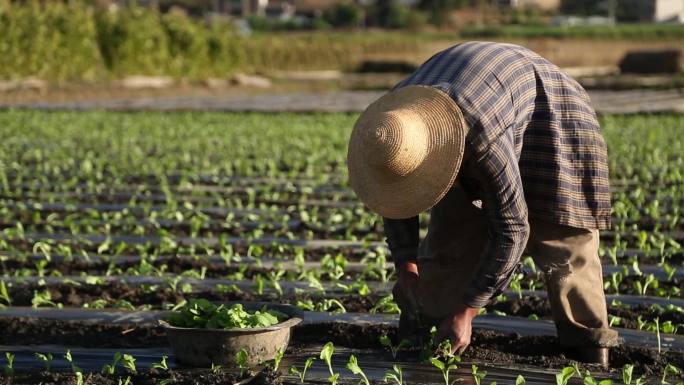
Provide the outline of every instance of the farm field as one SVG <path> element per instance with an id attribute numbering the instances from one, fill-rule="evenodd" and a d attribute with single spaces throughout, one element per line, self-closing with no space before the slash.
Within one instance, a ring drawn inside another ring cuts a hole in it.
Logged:
<path id="1" fill-rule="evenodd" d="M 305 312 L 304 322 L 295 328 L 291 344 L 278 368 L 279 375 L 265 370 L 250 383 L 327 383 L 338 372 L 340 383 L 383 382 L 388 371 L 387 383 L 446 383 L 441 369 L 422 359 L 418 348 L 397 348 L 398 308 L 390 295 L 395 273 L 384 243 L 381 219 L 365 210 L 346 185 L 346 145 L 356 114 L 297 114 L 52 112 L 0 111 L 0 316 L 0 384 L 155 384 L 217 384 L 244 380 L 241 374 L 216 368 L 201 371 L 178 368 L 170 351 L 164 331 L 155 321 L 196 298 L 219 302 L 252 301 L 292 304 Z M 680 384 L 684 367 L 684 138 L 684 115 L 604 115 L 600 118 L 609 150 L 614 209 L 612 229 L 602 233 L 601 253 L 610 319 L 625 341 L 611 353 L 611 368 L 580 364 L 574 367 L 559 351 L 541 274 L 530 258 L 525 258 L 509 290 L 490 304 L 476 321 L 472 344 L 450 374 L 470 384 L 593 384 L 608 378 L 616 383 Z M 302 370 L 310 357 L 317 358 L 306 373 L 298 376 L 291 368 Z M 354 355 L 365 377 L 346 365 Z M 129 355 L 117 365 L 111 363 L 116 353 Z M 330 361 L 320 358 L 322 350 L 332 354 Z M 425 213 L 421 225 L 425 231 L 429 215 Z"/>

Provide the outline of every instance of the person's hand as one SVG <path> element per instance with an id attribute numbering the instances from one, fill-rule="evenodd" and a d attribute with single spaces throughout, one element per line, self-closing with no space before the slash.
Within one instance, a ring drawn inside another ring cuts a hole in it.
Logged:
<path id="1" fill-rule="evenodd" d="M 463 353 L 470 343 L 472 331 L 472 320 L 479 313 L 479 308 L 474 308 L 464 305 L 460 305 L 453 313 L 445 318 L 441 323 L 438 329 L 436 337 L 436 342 L 440 342 L 446 339 L 450 340 L 452 352 L 450 353 L 459 355 Z"/>
<path id="2" fill-rule="evenodd" d="M 409 262 L 397 267 L 397 273 L 398 277 L 392 291 L 394 299 L 401 311 L 399 326 L 399 336 L 403 339 L 409 339 L 413 337 L 418 328 L 419 320 L 419 309 L 415 294 L 415 289 L 418 283 L 419 278 L 417 264 Z"/>
<path id="3" fill-rule="evenodd" d="M 398 267 L 398 277 L 392 291 L 394 299 L 402 312 L 411 315 L 417 314 L 419 310 L 415 295 L 415 288 L 418 282 L 419 276 L 417 264 L 411 262 L 407 262 Z"/>

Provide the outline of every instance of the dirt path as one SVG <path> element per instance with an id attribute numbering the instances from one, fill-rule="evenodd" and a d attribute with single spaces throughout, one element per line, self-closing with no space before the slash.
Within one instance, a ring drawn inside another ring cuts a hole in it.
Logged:
<path id="1" fill-rule="evenodd" d="M 77 110 L 81 111 L 98 110 L 127 111 L 197 111 L 242 112 L 246 111 L 263 112 L 356 112 L 361 111 L 370 103 L 383 93 L 378 91 L 334 91 L 330 92 L 252 93 L 233 93 L 225 95 L 204 95 L 200 94 L 185 96 L 147 96 L 112 99 L 42 102 L 28 102 L 20 103 L 4 102 L 0 103 L 0 109 L 17 108 L 53 110 Z M 596 110 L 600 113 L 618 114 L 627 113 L 684 113 L 684 90 L 645 90 L 613 91 L 597 90 L 589 92 Z"/>

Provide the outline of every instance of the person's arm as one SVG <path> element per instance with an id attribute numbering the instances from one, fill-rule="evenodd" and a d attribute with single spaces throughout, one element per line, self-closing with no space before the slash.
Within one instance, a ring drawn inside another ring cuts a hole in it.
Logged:
<path id="1" fill-rule="evenodd" d="M 509 283 L 526 245 L 529 233 L 528 214 L 517 160 L 511 138 L 504 134 L 494 142 L 485 154 L 475 161 L 474 172 L 482 191 L 483 208 L 487 217 L 489 231 L 487 244 L 481 256 L 481 264 L 470 286 L 464 294 L 463 302 L 467 307 L 478 308 L 485 306 L 490 299 L 505 289 Z"/>
<path id="2" fill-rule="evenodd" d="M 419 241 L 419 218 L 416 216 L 405 219 L 395 219 L 383 218 L 384 228 L 387 239 L 388 246 L 397 271 L 400 271 L 411 264 L 415 265 L 417 256 Z"/>
<path id="3" fill-rule="evenodd" d="M 524 198 L 518 165 L 512 142 L 508 137 L 504 136 L 493 142 L 485 155 L 472 160 L 473 164 L 469 165 L 469 170 L 477 180 L 481 190 L 480 194 L 488 223 L 488 242 L 481 256 L 481 264 L 463 298 L 461 303 L 441 323 L 436 337 L 438 341 L 447 338 L 451 341 L 452 351 L 461 354 L 470 343 L 472 330 L 472 322 L 481 307 L 485 306 L 491 297 L 503 289 L 508 284 L 527 242 L 529 227 L 527 220 L 527 209 Z"/>

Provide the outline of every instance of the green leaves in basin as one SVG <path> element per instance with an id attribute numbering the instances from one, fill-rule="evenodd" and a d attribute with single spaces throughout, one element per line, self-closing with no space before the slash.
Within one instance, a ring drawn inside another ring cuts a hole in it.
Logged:
<path id="1" fill-rule="evenodd" d="M 286 320 L 288 316 L 280 312 L 265 307 L 258 311 L 253 312 L 245 310 L 241 304 L 236 304 L 228 308 L 223 305 L 216 305 L 204 299 L 191 300 L 176 312 L 172 313 L 167 320 L 170 325 L 178 327 L 197 328 L 224 329 L 236 329 L 266 327 L 274 325 Z"/>

